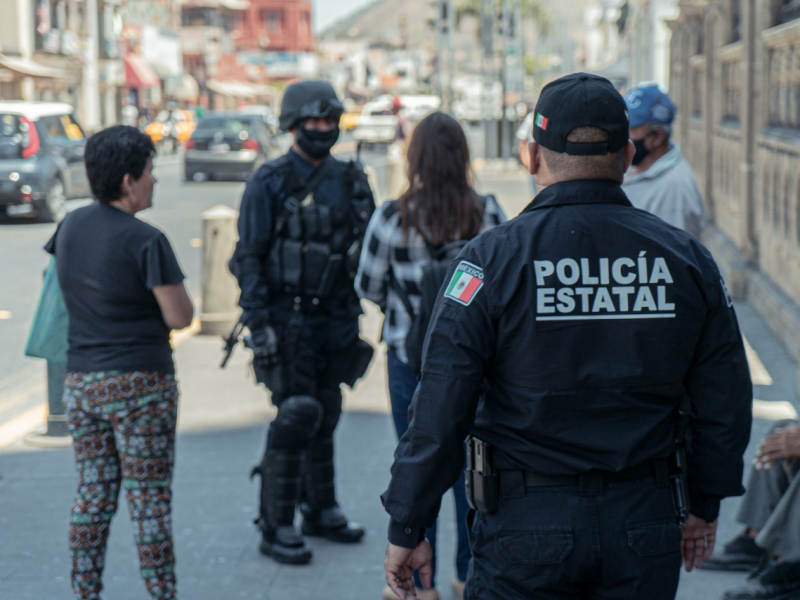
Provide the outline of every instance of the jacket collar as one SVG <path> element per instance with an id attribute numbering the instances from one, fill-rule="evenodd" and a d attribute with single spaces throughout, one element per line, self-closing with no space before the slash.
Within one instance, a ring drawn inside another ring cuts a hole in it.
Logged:
<path id="1" fill-rule="evenodd" d="M 560 182 L 548 187 L 538 194 L 534 198 L 522 212 L 526 212 L 542 208 L 555 207 L 565 205 L 598 204 L 612 204 L 633 207 L 619 184 L 615 181 L 591 179 Z"/>

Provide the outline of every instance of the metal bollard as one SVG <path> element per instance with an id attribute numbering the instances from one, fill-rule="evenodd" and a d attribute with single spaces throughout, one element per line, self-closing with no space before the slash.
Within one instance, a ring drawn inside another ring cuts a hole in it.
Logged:
<path id="1" fill-rule="evenodd" d="M 59 437 L 68 436 L 69 432 L 66 421 L 65 408 L 63 400 L 64 388 L 64 384 L 67 371 L 66 364 L 47 361 L 47 392 L 48 412 L 45 436 L 52 437 Z"/>
<path id="2" fill-rule="evenodd" d="M 237 282 L 228 270 L 228 263 L 233 254 L 237 238 L 236 225 L 238 214 L 236 210 L 224 205 L 217 205 L 202 214 L 203 242 L 203 258 L 201 278 L 202 288 L 200 321 L 202 334 L 217 335 L 225 335 L 238 320 L 239 312 L 238 303 L 239 290 Z"/>
<path id="3" fill-rule="evenodd" d="M 407 163 L 405 153 L 405 145 L 401 143 L 396 142 L 388 146 L 387 153 L 387 162 L 389 171 L 387 177 L 387 193 L 384 195 L 388 198 L 397 198 L 408 187 L 407 172 Z"/>

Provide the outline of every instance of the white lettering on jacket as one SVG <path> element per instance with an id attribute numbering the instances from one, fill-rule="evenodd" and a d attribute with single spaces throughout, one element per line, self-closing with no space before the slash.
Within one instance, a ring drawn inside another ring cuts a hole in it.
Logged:
<path id="1" fill-rule="evenodd" d="M 533 260 L 536 288 L 536 319 L 541 321 L 550 320 L 637 319 L 652 318 L 674 318 L 676 314 L 675 302 L 670 301 L 674 280 L 666 260 L 662 257 L 648 257 L 646 250 L 633 257 L 601 258 L 562 258 L 558 260 Z"/>

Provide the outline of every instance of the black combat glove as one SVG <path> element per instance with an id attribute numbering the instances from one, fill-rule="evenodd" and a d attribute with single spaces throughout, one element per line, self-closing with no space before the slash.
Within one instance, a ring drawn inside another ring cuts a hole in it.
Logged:
<path id="1" fill-rule="evenodd" d="M 242 322 L 252 331 L 261 327 L 266 326 L 269 322 L 269 311 L 265 308 L 250 308 L 243 310 L 241 318 Z"/>
<path id="2" fill-rule="evenodd" d="M 268 369 L 276 365 L 279 359 L 278 350 L 278 339 L 273 327 L 265 325 L 251 329 L 250 338 L 250 346 L 254 354 L 253 362 L 256 367 L 262 369 Z"/>

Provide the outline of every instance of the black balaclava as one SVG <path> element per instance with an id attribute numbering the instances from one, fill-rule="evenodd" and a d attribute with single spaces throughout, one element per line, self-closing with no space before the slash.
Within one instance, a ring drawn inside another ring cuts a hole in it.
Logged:
<path id="1" fill-rule="evenodd" d="M 302 123 L 297 130 L 297 141 L 298 145 L 303 152 L 313 159 L 318 160 L 327 156 L 338 139 L 340 134 L 338 125 L 328 131 L 306 130 Z"/>

